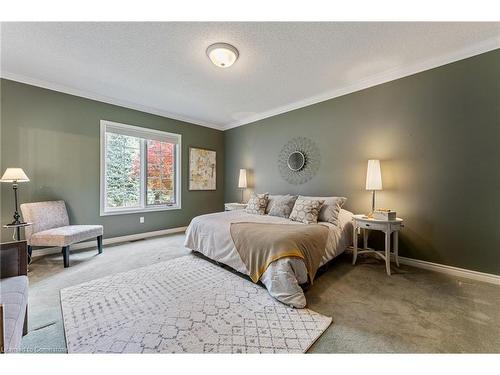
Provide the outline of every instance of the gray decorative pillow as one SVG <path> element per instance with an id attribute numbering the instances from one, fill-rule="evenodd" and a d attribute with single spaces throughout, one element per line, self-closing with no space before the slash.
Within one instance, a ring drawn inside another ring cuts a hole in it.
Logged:
<path id="1" fill-rule="evenodd" d="M 288 195 L 276 198 L 269 212 L 269 216 L 274 216 L 286 218 L 289 218 L 293 208 L 298 196 L 293 196 Z"/>
<path id="2" fill-rule="evenodd" d="M 299 196 L 299 198 L 313 200 L 323 200 L 324 202 L 323 206 L 322 206 L 318 216 L 318 221 L 324 222 L 328 222 L 338 226 L 339 224 L 338 218 L 341 208 L 348 199 L 344 197 L 321 197 L 303 196 Z"/>
<path id="3" fill-rule="evenodd" d="M 285 196 L 286 195 L 277 195 L 269 194 L 268 199 L 268 205 L 267 205 L 265 213 L 268 215 L 272 207 L 276 201 L 276 200 Z"/>
<path id="4" fill-rule="evenodd" d="M 260 194 L 256 195 L 255 193 L 252 193 L 245 210 L 248 213 L 252 214 L 263 215 L 265 214 L 265 210 L 268 202 L 268 193 Z"/>
<path id="5" fill-rule="evenodd" d="M 324 202 L 323 200 L 314 200 L 306 199 L 299 197 L 296 201 L 291 214 L 289 218 L 294 221 L 303 222 L 301 223 L 310 224 L 317 223 L 318 219 L 319 212 Z"/>

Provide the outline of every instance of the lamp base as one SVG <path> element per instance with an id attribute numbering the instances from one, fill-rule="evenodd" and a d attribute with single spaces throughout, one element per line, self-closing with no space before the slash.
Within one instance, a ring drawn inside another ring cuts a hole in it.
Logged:
<path id="1" fill-rule="evenodd" d="M 372 207 L 371 212 L 366 216 L 369 218 L 373 218 L 373 216 L 375 209 L 375 190 L 372 190 Z"/>

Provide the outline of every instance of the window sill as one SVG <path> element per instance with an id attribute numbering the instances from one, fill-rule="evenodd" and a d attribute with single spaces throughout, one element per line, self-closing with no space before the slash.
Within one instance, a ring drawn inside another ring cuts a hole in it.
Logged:
<path id="1" fill-rule="evenodd" d="M 140 213 L 156 212 L 161 211 L 180 210 L 182 206 L 178 205 L 175 205 L 177 206 L 165 206 L 157 207 L 143 208 L 125 209 L 121 210 L 103 211 L 100 212 L 100 216 L 107 216 L 120 215 Z"/>

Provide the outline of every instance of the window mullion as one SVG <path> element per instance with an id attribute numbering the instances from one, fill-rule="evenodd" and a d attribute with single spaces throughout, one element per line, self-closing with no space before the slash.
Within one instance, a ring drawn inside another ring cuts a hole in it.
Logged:
<path id="1" fill-rule="evenodd" d="M 141 200 L 142 208 L 146 208 L 147 206 L 147 193 L 146 189 L 147 183 L 147 167 L 146 169 L 147 163 L 147 142 L 145 139 L 141 139 L 141 193 L 140 191 L 141 196 Z"/>

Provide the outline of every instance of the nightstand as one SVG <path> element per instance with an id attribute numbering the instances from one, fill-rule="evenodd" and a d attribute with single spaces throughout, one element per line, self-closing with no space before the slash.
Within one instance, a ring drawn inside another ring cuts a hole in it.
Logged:
<path id="1" fill-rule="evenodd" d="M 23 222 L 25 223 L 13 224 L 9 224 L 3 225 L 3 228 L 12 229 L 14 229 L 14 233 L 13 238 L 14 241 L 21 241 L 21 237 L 20 228 L 24 228 L 33 225 L 33 223 L 27 222 Z M 28 265 L 31 264 L 32 256 L 31 251 L 27 249 L 28 259 Z M 28 249 L 30 249 L 29 246 Z"/>
<path id="2" fill-rule="evenodd" d="M 399 267 L 398 254 L 398 232 L 403 226 L 403 220 L 399 218 L 392 220 L 383 220 L 371 219 L 364 215 L 353 215 L 353 224 L 354 228 L 353 235 L 353 259 L 352 264 L 355 265 L 358 254 L 369 253 L 375 254 L 385 261 L 387 275 L 391 274 L 390 268 L 391 250 L 391 233 L 393 237 L 393 253 L 397 267 Z M 385 235 L 385 251 L 380 251 L 372 249 L 367 246 L 369 230 L 375 230 L 382 231 Z M 361 230 L 363 234 L 363 248 L 358 251 L 358 230 Z"/>
<path id="3" fill-rule="evenodd" d="M 247 206 L 247 204 L 245 203 L 225 203 L 224 208 L 225 206 L 225 211 L 244 210 Z"/>

